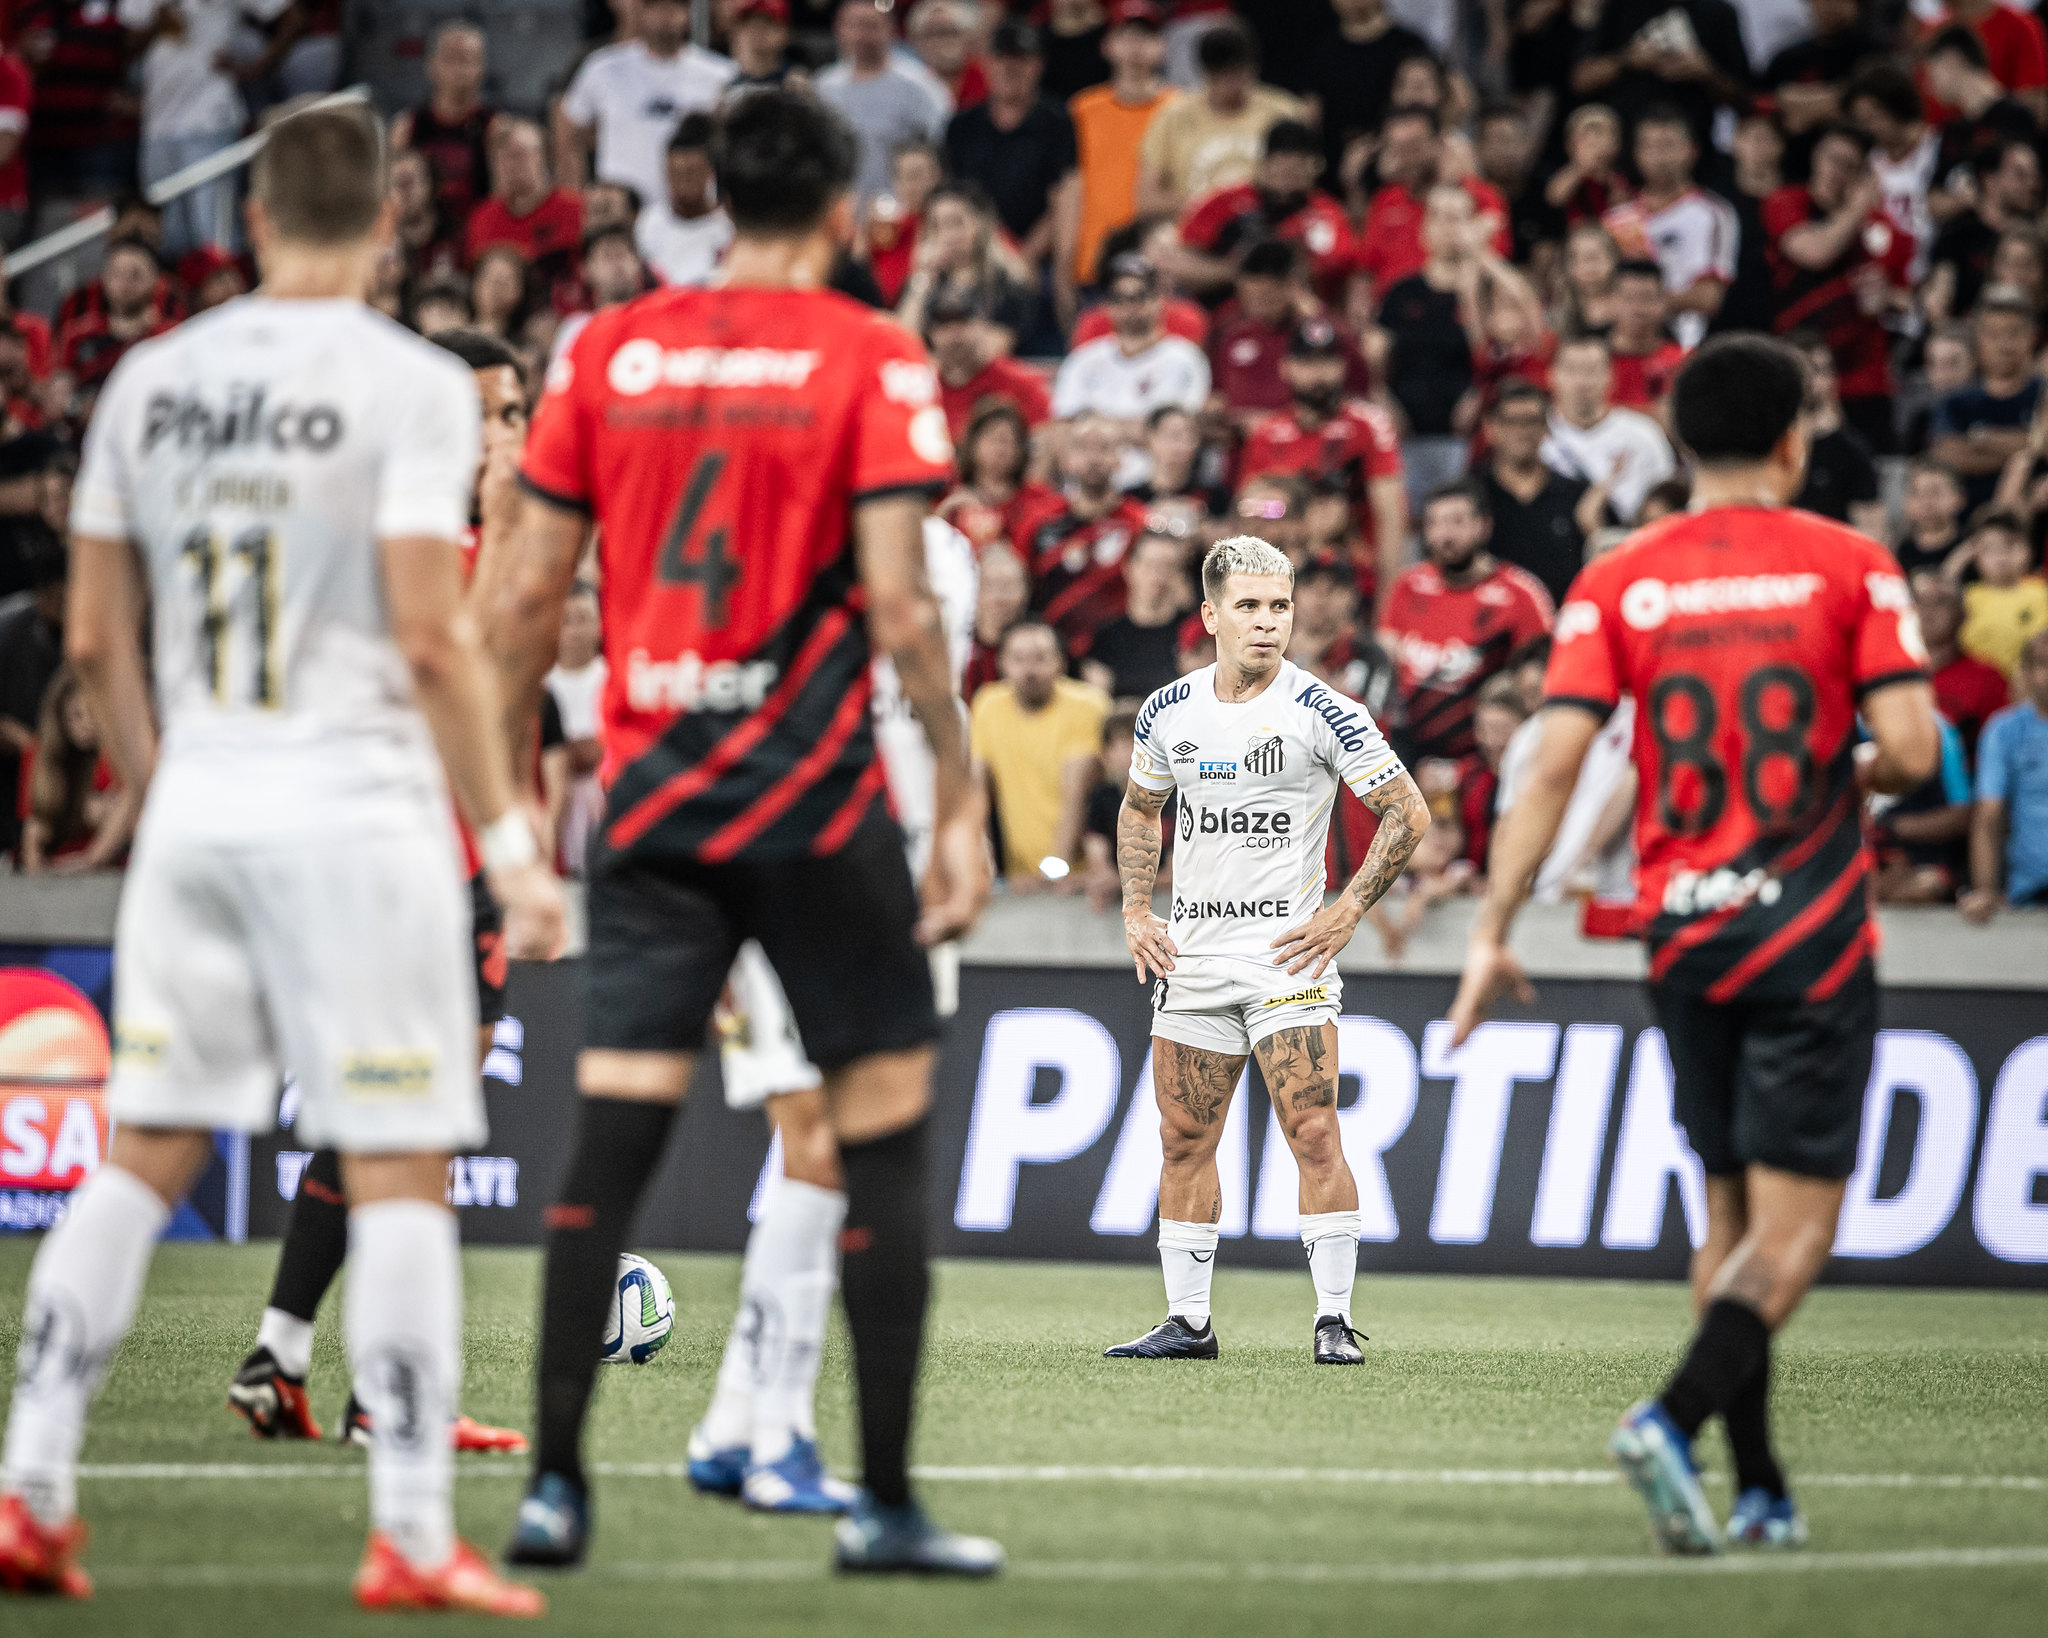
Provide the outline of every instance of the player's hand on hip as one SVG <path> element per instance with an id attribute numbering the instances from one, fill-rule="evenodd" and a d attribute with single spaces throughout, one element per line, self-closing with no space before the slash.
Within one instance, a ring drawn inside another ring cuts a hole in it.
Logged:
<path id="1" fill-rule="evenodd" d="M 1453 1026 L 1452 1049 L 1460 1047 L 1487 1015 L 1502 993 L 1510 993 L 1520 1004 L 1532 1004 L 1537 996 L 1519 959 L 1500 942 L 1475 938 L 1470 946 L 1462 977 L 1449 1016 Z"/>
<path id="2" fill-rule="evenodd" d="M 1141 983 L 1152 977 L 1163 977 L 1174 970 L 1174 960 L 1178 952 L 1170 936 L 1168 924 L 1153 911 L 1150 901 L 1126 906 L 1123 915 L 1128 949 L 1133 958 L 1137 977 Z"/>
<path id="3" fill-rule="evenodd" d="M 921 912 L 915 933 L 920 944 L 930 947 L 958 938 L 971 930 L 988 900 L 993 882 L 987 837 L 978 813 L 972 808 L 939 820 L 933 831 L 931 853 L 921 890 Z"/>
<path id="4" fill-rule="evenodd" d="M 1281 935 L 1269 946 L 1281 952 L 1273 959 L 1276 966 L 1285 966 L 1291 977 L 1313 964 L 1312 977 L 1320 978 L 1350 941 L 1363 917 L 1353 900 L 1345 894 L 1323 908 L 1305 924 Z"/>
<path id="5" fill-rule="evenodd" d="M 566 910 L 559 883 L 549 869 L 537 860 L 515 867 L 487 872 L 487 885 L 503 913 L 505 950 L 509 958 L 518 960 L 554 960 L 562 954 L 567 944 Z"/>

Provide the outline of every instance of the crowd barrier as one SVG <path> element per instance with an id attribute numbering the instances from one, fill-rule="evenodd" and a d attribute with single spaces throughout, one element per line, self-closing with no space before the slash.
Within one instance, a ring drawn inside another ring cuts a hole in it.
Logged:
<path id="1" fill-rule="evenodd" d="M 1400 971 L 1388 968 L 1367 931 L 1347 954 L 1340 1038 L 1340 1123 L 1361 1196 L 1365 1270 L 1677 1278 L 1704 1221 L 1698 1165 L 1671 1120 L 1670 1061 L 1643 999 L 1635 946 L 1578 940 L 1566 911 L 1537 909 L 1521 931 L 1540 989 L 1535 1006 L 1509 1009 L 1454 1054 L 1444 1025 L 1465 918 L 1455 911 L 1431 924 Z M 944 1255 L 1150 1262 L 1159 1146 L 1151 1093 L 1148 994 L 1122 958 L 1116 922 L 1072 901 L 1001 904 L 965 951 L 960 1000 L 941 1053 L 934 1124 L 934 1247 Z M 1950 913 L 1888 915 L 1883 1021 L 1857 1171 L 1850 1184 L 1831 1278 L 1857 1283 L 2048 1287 L 2048 917 L 2014 916 L 1989 929 L 1967 929 Z M 39 1227 L 92 1157 L 98 1100 L 89 1051 L 60 1060 L 46 1049 L 62 1032 L 22 1009 L 51 975 L 75 988 L 72 1037 L 109 1001 L 104 925 L 108 888 L 82 883 L 67 891 L 0 896 L 0 1110 L 0 1226 Z M 488 1151 L 456 1162 L 450 1189 L 473 1243 L 536 1244 L 571 1143 L 581 966 L 518 967 L 485 1077 L 493 1131 Z M 738 1250 L 769 1154 L 762 1118 L 725 1109 L 713 1065 L 701 1080 L 634 1236 L 659 1248 Z M 1252 1069 L 1227 1119 L 1221 1153 L 1225 1261 L 1234 1266 L 1298 1267 L 1295 1169 Z M 306 1159 L 286 1129 L 245 1144 L 228 1139 L 186 1227 L 236 1238 L 279 1233 Z"/>

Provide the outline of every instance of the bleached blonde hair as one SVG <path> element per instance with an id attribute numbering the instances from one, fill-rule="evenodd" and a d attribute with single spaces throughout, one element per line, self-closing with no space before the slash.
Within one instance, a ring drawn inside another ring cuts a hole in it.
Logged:
<path id="1" fill-rule="evenodd" d="M 1264 540 L 1247 534 L 1220 539 L 1210 548 L 1203 561 L 1201 576 L 1204 596 L 1212 604 L 1221 605 L 1226 577 L 1235 574 L 1261 577 L 1276 576 L 1287 578 L 1291 586 L 1295 572 L 1292 563 L 1280 550 Z"/>

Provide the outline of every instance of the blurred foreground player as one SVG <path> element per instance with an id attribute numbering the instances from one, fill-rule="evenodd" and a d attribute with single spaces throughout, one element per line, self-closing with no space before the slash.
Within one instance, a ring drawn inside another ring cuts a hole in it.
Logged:
<path id="1" fill-rule="evenodd" d="M 1230 1101 L 1249 1056 L 1255 1056 L 1299 1174 L 1300 1231 L 1316 1297 L 1311 1349 L 1317 1364 L 1363 1363 L 1351 1311 L 1361 1219 L 1356 1184 L 1343 1155 L 1337 1116 L 1340 979 L 1333 964 L 1363 919 L 1398 877 L 1431 823 L 1426 800 L 1363 706 L 1339 695 L 1284 658 L 1293 626 L 1294 571 L 1287 557 L 1265 541 L 1242 535 L 1218 542 L 1204 558 L 1202 622 L 1216 640 L 1218 661 L 1156 691 L 1141 709 L 1117 838 L 1126 938 L 1140 981 L 1154 976 L 1152 1071 L 1163 1147 L 1158 1206 L 1168 1317 L 1144 1336 L 1106 1350 L 1108 1358 L 1217 1358 L 1218 1346 L 1209 1311 L 1222 1201 L 1216 1157 Z M 1325 838 L 1340 779 L 1379 819 L 1359 872 L 1326 907 Z M 1164 921 L 1153 910 L 1164 803 L 1179 793 L 1171 915 Z"/>
<path id="2" fill-rule="evenodd" d="M 814 1391 L 838 1269 L 838 1237 L 846 1212 L 844 1181 L 819 1069 L 808 1060 L 785 993 L 758 942 L 743 944 L 716 1017 L 724 1094 L 729 1108 L 762 1110 L 779 1142 L 778 1165 L 765 1182 L 743 1260 L 739 1309 L 725 1347 L 712 1404 L 689 1438 L 687 1473 L 700 1492 L 737 1496 L 752 1510 L 806 1514 L 845 1512 L 858 1491 L 826 1473 L 815 1439 Z M 897 681 L 894 664 L 885 654 L 872 661 L 874 732 L 914 877 L 922 875 L 930 854 L 935 773 L 930 745 Z M 930 516 L 922 524 L 928 574 L 941 611 L 955 688 L 972 648 L 977 578 L 973 546 L 957 529 Z M 938 1013 L 949 1017 L 957 1006 L 957 946 L 947 943 L 930 951 Z"/>
<path id="3" fill-rule="evenodd" d="M 507 1555 L 514 1563 L 572 1564 L 584 1557 L 590 1521 L 580 1442 L 614 1270 L 644 1188 L 660 1160 L 730 967 L 745 940 L 757 940 L 781 981 L 810 1059 L 818 1064 L 847 1187 L 843 1288 L 855 1355 L 866 1493 L 837 1530 L 841 1568 L 987 1574 L 1001 1566 L 1000 1547 L 937 1529 L 910 1496 L 906 1456 L 927 1291 L 927 1114 L 937 1023 L 924 951 L 970 926 L 988 893 L 989 862 L 921 532 L 929 497 L 947 483 L 951 450 L 933 368 L 906 330 L 824 287 L 835 254 L 851 237 L 856 138 L 836 114 L 809 96 L 764 89 L 729 111 L 718 150 L 719 186 L 737 230 L 719 288 L 665 291 L 598 314 L 550 377 L 524 464 L 529 504 L 490 635 L 506 678 L 512 742 L 523 743 L 555 645 L 560 609 L 594 521 L 600 528 L 606 652 L 607 818 L 588 855 L 590 936 L 578 1144 L 548 1223 L 535 1475 Z M 886 802 L 869 714 L 871 645 L 890 656 L 935 752 L 935 823 L 922 912 Z"/>
<path id="4" fill-rule="evenodd" d="M 277 1270 L 254 1347 L 228 1386 L 229 1406 L 247 1419 L 257 1437 L 320 1439 L 307 1394 L 317 1309 L 347 1256 L 347 1206 L 336 1149 L 314 1151 L 300 1180 L 280 1250 Z M 469 366 L 476 383 L 483 432 L 465 554 L 473 582 L 482 561 L 500 562 L 518 513 L 517 473 L 528 421 L 519 361 L 503 342 L 480 331 L 444 330 L 431 340 Z M 471 899 L 471 936 L 478 1018 L 478 1063 L 489 1057 L 494 1027 L 503 1016 L 507 963 L 500 912 L 488 889 L 473 839 L 458 812 Z M 457 1451 L 525 1453 L 524 1435 L 457 1415 L 451 1435 Z M 350 1392 L 339 1437 L 368 1446 L 372 1434 L 360 1394 Z"/>
<path id="5" fill-rule="evenodd" d="M 302 1132 L 342 1151 L 353 1268 L 345 1307 L 356 1378 L 370 1398 L 370 1541 L 354 1587 L 363 1606 L 539 1616 L 542 1595 L 501 1578 L 453 1533 L 451 1421 L 459 1383 L 462 1301 L 456 1222 L 443 1197 L 450 1153 L 484 1140 L 461 883 L 451 857 L 444 804 L 449 780 L 474 823 L 513 954 L 552 957 L 563 940 L 563 911 L 492 726 L 499 689 L 462 608 L 460 550 L 480 443 L 471 373 L 363 305 L 392 224 L 375 116 L 349 107 L 281 119 L 256 163 L 248 220 L 263 287 L 134 349 L 115 370 L 92 422 L 74 504 L 68 644 L 127 792 L 147 795 L 117 928 L 113 1149 L 42 1246 L 31 1273 L 0 1493 L 0 1583 L 84 1596 L 74 1484 L 88 1398 L 132 1320 L 157 1234 L 212 1153 L 212 1131 L 267 1128 L 284 1060 L 300 1074 Z M 138 627 L 151 610 L 160 748 Z"/>
<path id="6" fill-rule="evenodd" d="M 1940 745 L 1913 602 L 1893 557 L 1861 533 L 1787 507 L 1802 485 L 1808 454 L 1804 364 L 1784 343 L 1739 334 L 1708 343 L 1680 373 L 1673 398 L 1676 431 L 1697 464 L 1692 509 L 1654 524 L 1579 575 L 1559 616 L 1535 767 L 1492 842 L 1490 883 L 1451 1016 L 1461 1045 L 1503 989 L 1532 998 L 1506 935 L 1557 832 L 1589 744 L 1620 699 L 1636 699 L 1638 924 L 1650 947 L 1650 1001 L 1671 1053 L 1675 1113 L 1705 1170 L 1708 1228 L 1691 1273 L 1699 1324 L 1686 1357 L 1660 1395 L 1624 1415 L 1609 1448 L 1647 1506 L 1658 1541 L 1671 1552 L 1712 1553 L 1723 1540 L 1698 1479 L 1692 1443 L 1709 1416 L 1721 1415 L 1733 1450 L 1738 1496 L 1724 1535 L 1730 1545 L 1797 1546 L 1806 1532 L 1769 1442 L 1770 1342 L 1826 1264 L 1857 1145 L 1879 1009 L 1860 794 L 1913 790 L 1934 772 Z M 1871 741 L 1858 745 L 1859 710 Z"/>

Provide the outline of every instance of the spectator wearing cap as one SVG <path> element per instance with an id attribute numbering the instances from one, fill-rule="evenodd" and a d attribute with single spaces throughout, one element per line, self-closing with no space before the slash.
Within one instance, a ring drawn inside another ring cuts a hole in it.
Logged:
<path id="1" fill-rule="evenodd" d="M 486 249 L 505 245 L 517 250 L 545 281 L 572 274 L 583 227 L 583 205 L 578 193 L 553 186 L 540 127 L 527 119 L 503 118 L 496 127 L 491 138 L 492 192 L 469 216 L 464 238 L 465 259 L 471 266 Z"/>
<path id="2" fill-rule="evenodd" d="M 1442 139 L 1436 113 L 1423 108 L 1398 108 L 1389 113 L 1382 130 L 1379 169 L 1384 184 L 1372 195 L 1357 253 L 1358 269 L 1370 279 L 1374 293 L 1382 293 L 1421 270 L 1428 257 L 1423 238 L 1425 200 L 1444 172 Z M 1485 226 L 1495 255 L 1505 258 L 1512 250 L 1506 204 L 1495 188 L 1472 174 L 1453 183 L 1471 197 L 1477 219 Z"/>
<path id="3" fill-rule="evenodd" d="M 1318 315 L 1299 324 L 1279 368 L 1289 394 L 1289 406 L 1259 421 L 1248 434 L 1239 468 L 1245 477 L 1281 475 L 1321 482 L 1341 479 L 1351 500 L 1362 559 L 1353 567 L 1368 598 L 1389 585 L 1405 560 L 1408 517 L 1400 442 L 1392 420 L 1377 404 L 1345 395 L 1353 359 L 1342 334 L 1332 320 Z"/>
<path id="4" fill-rule="evenodd" d="M 1886 539 L 1886 509 L 1880 497 L 1878 473 L 1869 448 L 1854 431 L 1843 424 L 1831 352 L 1817 331 L 1795 331 L 1785 339 L 1805 358 L 1808 367 L 1804 410 L 1809 433 L 1809 457 L 1803 486 L 1793 501 L 1794 505 L 1847 524 L 1879 541 Z"/>
<path id="5" fill-rule="evenodd" d="M 1809 182 L 1784 186 L 1766 202 L 1763 211 L 1777 301 L 1773 326 L 1780 334 L 1801 328 L 1819 328 L 1835 357 L 1844 416 L 1876 454 L 1891 454 L 1895 447 L 1890 333 L 1883 320 L 1909 304 L 1908 273 L 1916 251 L 1910 235 L 1884 212 L 1879 185 L 1868 164 L 1869 137 L 1853 126 L 1833 125 L 1816 142 Z"/>
<path id="6" fill-rule="evenodd" d="M 644 261 L 666 285 L 693 286 L 707 284 L 733 239 L 733 224 L 717 197 L 711 150 L 716 128 L 711 115 L 697 113 L 684 117 L 671 137 L 666 156 L 666 192 L 644 206 L 634 226 L 634 242 Z"/>
<path id="7" fill-rule="evenodd" d="M 1097 298 L 1105 288 L 1110 266 L 1124 256 L 1136 255 L 1158 269 L 1170 267 L 1179 257 L 1179 238 L 1175 219 L 1162 215 L 1143 215 L 1114 230 L 1104 239 L 1093 280 Z M 1208 308 L 1188 297 L 1169 293 L 1162 308 L 1162 322 L 1168 333 L 1182 337 L 1205 347 L 1213 326 Z M 1115 333 L 1112 316 L 1106 302 L 1096 299 L 1080 313 L 1068 342 L 1070 349 Z"/>
<path id="8" fill-rule="evenodd" d="M 161 272 L 156 252 L 144 241 L 129 239 L 109 244 L 100 280 L 104 293 L 104 308 L 67 324 L 56 342 L 63 368 L 73 376 L 82 391 L 96 392 L 130 346 L 169 327 L 155 302 Z"/>
<path id="9" fill-rule="evenodd" d="M 940 144 L 952 111 L 944 89 L 919 65 L 907 66 L 894 56 L 894 13 L 871 0 L 842 0 L 834 23 L 840 59 L 817 76 L 818 95 L 849 121 L 859 138 L 860 158 L 854 186 L 857 201 L 864 202 L 888 187 L 890 157 L 900 143 L 919 136 Z"/>
<path id="10" fill-rule="evenodd" d="M 790 58 L 790 10 L 788 0 L 740 0 L 733 13 L 728 43 L 737 72 L 725 88 L 720 106 L 729 107 L 735 99 L 752 90 L 808 86 L 810 77 Z"/>
<path id="11" fill-rule="evenodd" d="M 1190 603 L 1183 543 L 1169 534 L 1148 530 L 1140 534 L 1125 551 L 1121 565 L 1126 590 L 1124 611 L 1095 630 L 1079 667 L 1080 675 L 1114 699 L 1143 699 L 1178 676 L 1176 634 Z"/>
<path id="12" fill-rule="evenodd" d="M 1101 48 L 1112 70 L 1109 82 L 1076 93 L 1067 104 L 1075 134 L 1079 187 L 1074 206 L 1071 253 L 1054 272 L 1063 316 L 1071 319 L 1081 287 L 1093 285 L 1105 238 L 1137 215 L 1141 148 L 1150 124 L 1180 93 L 1167 86 L 1162 76 L 1161 8 L 1152 0 L 1115 0 Z"/>
<path id="13" fill-rule="evenodd" d="M 1433 55 L 1425 38 L 1389 18 L 1384 0 L 1332 0 L 1336 26 L 1308 53 L 1306 84 L 1315 125 L 1321 130 L 1328 174 L 1339 175 L 1346 151 L 1352 144 L 1375 139 L 1391 104 L 1393 84 L 1400 65 L 1411 57 Z"/>
<path id="14" fill-rule="evenodd" d="M 1474 476 L 1491 517 L 1490 548 L 1497 557 L 1533 575 L 1559 605 L 1584 562 L 1586 539 L 1607 522 L 1608 482 L 1557 472 L 1544 463 L 1539 453 L 1546 434 L 1549 403 L 1543 390 L 1524 380 L 1504 384 L 1487 419 L 1488 452 Z"/>
<path id="15" fill-rule="evenodd" d="M 739 69 L 731 60 L 690 41 L 691 13 L 687 0 L 642 0 L 636 37 L 598 48 L 583 60 L 556 110 L 556 147 L 565 183 L 580 188 L 588 176 L 630 184 L 643 202 L 665 193 L 665 148 L 677 121 L 688 113 L 715 109 Z"/>
<path id="16" fill-rule="evenodd" d="M 1693 174 L 1699 151 L 1684 114 L 1668 104 L 1647 109 L 1637 121 L 1633 153 L 1640 184 L 1635 196 L 1611 207 L 1601 218 L 1625 258 L 1653 260 L 1663 276 L 1666 316 L 1679 340 L 1690 348 L 1700 343 L 1736 273 L 1738 222 L 1733 207 L 1723 198 L 1694 185 Z"/>
<path id="17" fill-rule="evenodd" d="M 988 75 L 984 62 L 972 53 L 973 37 L 972 20 L 966 7 L 957 0 L 923 0 L 910 15 L 906 27 L 906 40 L 913 55 L 949 93 L 956 112 L 979 106 L 988 96 Z"/>
<path id="18" fill-rule="evenodd" d="M 899 319 L 912 330 L 922 330 L 928 305 L 945 295 L 972 299 L 999 334 L 1001 351 L 1010 353 L 1031 322 L 1029 272 L 1015 252 L 1001 241 L 992 203 L 985 189 L 970 179 L 944 183 L 929 194 L 911 266 L 897 309 Z"/>
<path id="19" fill-rule="evenodd" d="M 1654 261 L 1633 258 L 1617 265 L 1614 280 L 1614 324 L 1608 335 L 1612 375 L 1611 398 L 1615 404 L 1662 417 L 1663 407 L 1687 352 L 1666 329 L 1663 274 Z"/>
<path id="20" fill-rule="evenodd" d="M 1163 325 L 1163 282 L 1156 267 L 1139 256 L 1118 257 L 1109 270 L 1104 286 L 1114 333 L 1074 348 L 1060 365 L 1053 386 L 1053 413 L 1063 420 L 1088 412 L 1111 418 L 1127 441 L 1137 441 L 1147 417 L 1164 403 L 1199 412 L 1207 402 L 1212 382 L 1207 358 L 1196 344 L 1167 333 Z M 1143 471 L 1127 473 L 1127 481 L 1140 481 Z"/>
<path id="21" fill-rule="evenodd" d="M 1269 412 L 1286 408 L 1291 399 L 1279 365 L 1309 306 L 1298 277 L 1299 257 L 1294 245 L 1267 239 L 1243 249 L 1236 263 L 1234 299 L 1218 311 L 1208 344 L 1213 389 L 1224 411 L 1241 430 Z"/>
<path id="22" fill-rule="evenodd" d="M 1264 153 L 1251 180 L 1207 194 L 1188 209 L 1179 226 L 1184 249 L 1174 271 L 1180 285 L 1218 300 L 1231 285 L 1240 259 L 1252 245 L 1274 239 L 1300 248 L 1312 283 L 1321 299 L 1340 304 L 1356 260 L 1348 217 L 1335 199 L 1315 185 L 1323 163 L 1321 145 L 1312 130 L 1302 122 L 1283 119 L 1266 132 Z"/>
<path id="23" fill-rule="evenodd" d="M 1554 400 L 1540 456 L 1553 470 L 1608 489 L 1610 507 L 1624 525 L 1632 525 L 1648 491 L 1678 470 L 1670 443 L 1656 422 L 1641 412 L 1617 407 L 1611 401 L 1612 372 L 1607 342 L 1598 336 L 1577 336 L 1561 341 L 1551 372 Z"/>
<path id="24" fill-rule="evenodd" d="M 1304 120 L 1308 109 L 1297 97 L 1258 82 L 1258 55 L 1248 29 L 1234 18 L 1225 18 L 1204 31 L 1197 47 L 1201 89 L 1164 109 L 1146 130 L 1142 146 L 1139 200 L 1142 210 L 1177 213 L 1191 200 L 1250 179 L 1258 163 L 1267 131 L 1282 119 Z"/>
<path id="25" fill-rule="evenodd" d="M 1079 93 L 1106 83 L 1113 73 L 1105 46 L 1119 6 L 1105 6 L 1101 0 L 1052 0 L 1042 8 L 1045 14 L 1045 91 L 1065 106 Z"/>
<path id="26" fill-rule="evenodd" d="M 1096 631 L 1124 612 L 1126 591 L 1122 568 L 1123 555 L 1147 524 L 1147 512 L 1119 489 L 1116 480 L 1125 453 L 1118 423 L 1103 415 L 1085 411 L 1065 427 L 1059 458 L 1061 485 L 1054 504 L 1020 518 L 1013 542 L 1024 557 L 1033 581 L 1032 611 L 1057 630 L 1070 655 L 1086 653 Z"/>
<path id="27" fill-rule="evenodd" d="M 1383 601 L 1379 618 L 1380 640 L 1397 665 L 1402 724 L 1414 758 L 1462 759 L 1477 747 L 1472 724 L 1479 691 L 1524 645 L 1548 634 L 1555 608 L 1541 583 L 1521 569 L 1499 561 L 1490 550 L 1491 519 L 1481 487 L 1468 479 L 1440 487 L 1425 499 L 1422 514 L 1425 560 L 1404 571 Z"/>
<path id="28" fill-rule="evenodd" d="M 974 413 L 985 403 L 997 399 L 1013 404 L 1033 431 L 1051 418 L 1051 399 L 1041 373 L 1004 353 L 972 294 L 950 292 L 931 303 L 926 312 L 926 334 L 940 382 L 941 400 L 955 444 L 962 438 Z"/>
<path id="29" fill-rule="evenodd" d="M 2036 634 L 2022 650 L 2016 676 L 2018 700 L 1990 720 L 1980 739 L 1970 853 L 1972 884 L 1961 905 L 1971 922 L 1987 922 L 2003 902 L 2015 906 L 2048 904 L 2048 630 Z"/>
<path id="30" fill-rule="evenodd" d="M 490 188 L 488 141 L 499 114 L 482 99 L 487 66 L 487 40 L 481 24 L 459 18 L 442 23 L 431 36 L 423 66 L 428 92 L 426 103 L 393 116 L 390 137 L 393 153 L 414 151 L 424 157 L 431 174 L 434 201 L 441 214 L 459 229 Z"/>
<path id="31" fill-rule="evenodd" d="M 2033 369 L 2038 327 L 2031 304 L 2012 286 L 1992 286 L 1979 305 L 1973 329 L 1978 381 L 1939 400 L 1933 408 L 1928 424 L 1929 454 L 1964 477 L 1966 514 L 1990 501 L 2005 463 L 2029 447 L 2029 430 L 2041 401 L 2043 382 Z"/>
<path id="32" fill-rule="evenodd" d="M 1077 886 L 1084 804 L 1098 767 L 1103 725 L 1112 705 L 1099 689 L 1065 675 L 1066 659 L 1056 634 L 1043 621 L 1025 618 L 1001 634 L 998 658 L 1001 680 L 977 691 L 970 710 L 970 745 L 974 774 L 1000 831 L 1003 872 L 1011 893 L 1036 893 L 1070 879 Z"/>
<path id="33" fill-rule="evenodd" d="M 946 129 L 945 148 L 953 176 L 981 183 L 994 202 L 998 220 L 1016 243 L 1027 266 L 1036 268 L 1053 254 L 1060 214 L 1073 221 L 1072 191 L 1077 187 L 1074 128 L 1064 106 L 1041 95 L 1042 47 L 1038 31 L 1024 22 L 1004 21 L 992 33 L 988 56 L 988 96 L 984 102 L 954 115 Z"/>

